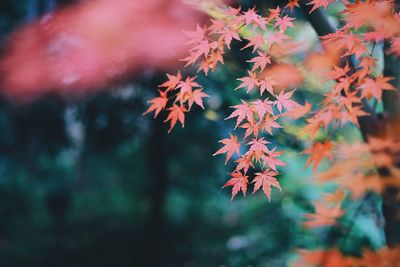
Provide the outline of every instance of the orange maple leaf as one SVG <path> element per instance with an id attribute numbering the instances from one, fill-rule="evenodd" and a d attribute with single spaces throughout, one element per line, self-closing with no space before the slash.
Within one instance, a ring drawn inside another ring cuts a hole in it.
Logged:
<path id="1" fill-rule="evenodd" d="M 182 127 L 184 127 L 184 112 L 187 112 L 187 109 L 183 106 L 173 105 L 173 106 L 167 109 L 167 110 L 171 111 L 170 112 L 167 118 L 164 122 L 170 121 L 170 127 L 168 131 L 168 133 L 170 133 L 172 129 L 173 129 L 179 119 L 180 124 L 181 122 Z"/>
<path id="2" fill-rule="evenodd" d="M 168 79 L 169 80 L 165 82 L 158 86 L 161 87 L 165 87 L 167 92 L 176 88 L 176 87 L 181 80 L 182 78 L 182 76 L 179 70 L 177 74 L 177 75 L 166 74 Z"/>
<path id="3" fill-rule="evenodd" d="M 235 90 L 242 88 L 247 88 L 246 92 L 248 93 L 249 92 L 255 87 L 258 85 L 258 80 L 255 73 L 248 71 L 248 76 L 243 77 L 238 79 L 238 80 L 242 82 Z"/>
<path id="4" fill-rule="evenodd" d="M 328 139 L 323 143 L 317 142 L 313 144 L 313 146 L 307 149 L 302 153 L 306 154 L 310 155 L 306 163 L 306 166 L 313 164 L 313 171 L 315 171 L 318 167 L 321 161 L 324 157 L 329 157 L 327 158 L 332 159 L 332 149 L 333 145 Z"/>
<path id="5" fill-rule="evenodd" d="M 344 214 L 344 213 L 343 209 L 342 211 L 340 205 L 336 205 L 331 208 L 328 207 L 324 204 L 320 202 L 316 202 L 318 203 L 315 203 L 315 213 L 308 213 L 304 215 L 309 221 L 304 222 L 303 225 L 308 228 L 313 228 L 325 226 L 330 226 L 336 224 L 336 220 Z"/>
<path id="6" fill-rule="evenodd" d="M 330 3 L 335 1 L 333 0 L 313 0 L 306 4 L 309 5 L 313 5 L 313 6 L 310 12 L 311 13 L 318 8 L 321 7 L 327 8 Z"/>
<path id="7" fill-rule="evenodd" d="M 395 88 L 389 83 L 388 82 L 394 78 L 390 77 L 384 77 L 380 75 L 375 80 L 370 78 L 366 78 L 365 82 L 359 87 L 362 89 L 362 97 L 366 97 L 366 98 L 370 99 L 371 97 L 372 96 L 378 100 L 381 100 L 383 90 L 395 90 Z"/>
<path id="8" fill-rule="evenodd" d="M 276 99 L 275 104 L 280 112 L 282 112 L 283 107 L 284 108 L 288 111 L 292 110 L 294 108 L 299 106 L 299 104 L 289 98 L 293 95 L 293 94 L 295 90 L 293 90 L 291 91 L 286 93 L 283 91 L 280 92 L 279 95 L 276 95 Z"/>
<path id="9" fill-rule="evenodd" d="M 260 51 L 257 51 L 258 55 L 258 56 L 255 57 L 247 61 L 247 62 L 254 63 L 253 68 L 252 66 L 252 71 L 254 71 L 258 68 L 260 68 L 260 71 L 263 71 L 265 68 L 267 64 L 271 64 L 271 61 L 270 56 L 269 56 L 264 53 Z"/>
<path id="10" fill-rule="evenodd" d="M 237 128 L 242 121 L 246 118 L 249 122 L 252 122 L 254 120 L 253 111 L 250 105 L 245 101 L 241 100 L 242 102 L 242 104 L 241 104 L 233 106 L 231 107 L 237 109 L 231 113 L 226 119 L 229 119 L 237 117 L 237 122 L 235 128 Z"/>
<path id="11" fill-rule="evenodd" d="M 279 183 L 275 177 L 278 173 L 269 169 L 267 169 L 263 172 L 254 174 L 256 175 L 252 182 L 253 184 L 254 182 L 254 187 L 253 194 L 259 190 L 261 187 L 270 202 L 271 194 L 271 187 L 275 187 L 281 190 L 280 184 Z"/>
<path id="12" fill-rule="evenodd" d="M 234 135 L 230 134 L 230 138 L 223 139 L 219 141 L 220 143 L 224 144 L 224 146 L 212 155 L 214 156 L 220 154 L 222 154 L 227 153 L 226 158 L 225 165 L 234 153 L 240 154 L 240 144 L 238 141 L 237 137 Z"/>
<path id="13" fill-rule="evenodd" d="M 160 97 L 157 97 L 150 100 L 147 102 L 151 104 L 149 108 L 142 114 L 145 115 L 153 111 L 155 111 L 154 118 L 156 118 L 159 113 L 166 107 L 168 100 L 167 93 L 160 90 L 159 91 Z"/>
<path id="14" fill-rule="evenodd" d="M 196 89 L 190 94 L 189 99 L 189 110 L 194 102 L 195 103 L 203 109 L 204 109 L 203 100 L 203 98 L 208 97 L 209 97 L 209 95 L 203 92 L 202 89 Z"/>
<path id="15" fill-rule="evenodd" d="M 239 171 L 235 171 L 235 172 L 229 174 L 233 177 L 229 180 L 228 180 L 222 188 L 229 187 L 227 186 L 232 186 L 232 196 L 231 200 L 233 200 L 236 195 L 241 190 L 244 196 L 246 195 L 247 187 L 249 182 L 248 180 L 248 176 L 246 176 Z"/>

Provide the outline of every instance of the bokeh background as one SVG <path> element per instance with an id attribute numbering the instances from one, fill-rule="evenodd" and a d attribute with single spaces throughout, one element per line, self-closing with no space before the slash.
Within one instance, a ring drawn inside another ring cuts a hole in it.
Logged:
<path id="1" fill-rule="evenodd" d="M 199 77 L 206 92 L 211 96 L 206 102 L 206 110 L 193 109 L 187 118 L 185 128 L 176 127 L 169 135 L 162 118 L 141 115 L 147 108 L 147 101 L 156 95 L 157 86 L 165 80 L 165 72 L 174 74 L 181 65 L 178 60 L 185 52 L 183 30 L 191 30 L 206 17 L 180 1 L 137 1 L 1 0 L 0 4 L 1 80 L 0 121 L 0 267 L 111 266 L 285 266 L 293 259 L 297 248 L 328 247 L 338 230 L 334 228 L 311 232 L 301 226 L 303 213 L 312 210 L 312 202 L 323 190 L 310 184 L 311 170 L 305 168 L 304 141 L 296 137 L 300 125 L 291 124 L 285 130 L 278 130 L 272 142 L 286 153 L 283 159 L 289 165 L 282 169 L 280 180 L 283 191 L 274 190 L 271 203 L 262 193 L 230 200 L 230 190 L 220 188 L 226 182 L 230 166 L 224 166 L 224 157 L 211 157 L 219 147 L 218 141 L 228 135 L 234 125 L 224 119 L 230 111 L 229 106 L 237 103 L 240 93 L 231 89 L 237 87 L 236 77 L 242 77 L 249 65 L 245 62 L 249 55 L 233 46 L 225 65 L 207 77 Z M 355 251 L 362 246 L 378 246 L 383 244 L 379 204 L 376 199 L 364 206 L 344 247 Z M 317 101 L 321 99 L 320 84 L 314 82 L 298 94 L 300 100 Z M 300 28 L 291 33 L 303 40 L 317 40 L 316 35 L 298 13 Z M 256 5 L 262 11 L 280 1 L 241 1 L 234 4 L 247 8 Z M 340 133 L 348 140 L 360 140 L 356 129 L 349 128 Z"/>

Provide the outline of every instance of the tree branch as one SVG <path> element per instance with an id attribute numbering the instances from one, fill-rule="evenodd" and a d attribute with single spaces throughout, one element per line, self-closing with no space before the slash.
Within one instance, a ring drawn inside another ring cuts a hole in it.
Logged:
<path id="1" fill-rule="evenodd" d="M 386 240 L 388 246 L 394 246 L 400 242 L 400 206 L 397 199 L 398 190 L 394 188 L 388 188 L 382 195 L 383 202 L 382 209 L 383 215 L 385 219 L 385 225 L 384 229 Z M 364 101 L 364 110 L 371 114 L 371 116 L 363 116 L 358 118 L 361 132 L 365 142 L 369 136 L 383 136 L 388 126 L 385 116 L 377 117 L 370 106 Z M 327 35 L 336 31 L 329 21 L 324 12 L 320 7 L 310 14 L 311 7 L 305 4 L 305 1 L 300 1 L 302 10 L 304 15 L 313 27 L 319 36 Z M 388 121 L 400 130 L 400 94 L 398 90 L 396 91 L 384 91 L 383 96 L 383 103 Z M 385 62 L 384 75 L 396 78 L 391 82 L 394 87 L 400 88 L 400 62 L 390 55 L 385 55 Z M 391 173 L 387 168 L 378 168 L 377 171 L 383 179 Z M 355 65 L 352 57 L 347 57 L 342 64 L 348 63 L 352 71 L 355 72 Z M 385 49 L 389 48 L 387 42 L 385 42 Z"/>

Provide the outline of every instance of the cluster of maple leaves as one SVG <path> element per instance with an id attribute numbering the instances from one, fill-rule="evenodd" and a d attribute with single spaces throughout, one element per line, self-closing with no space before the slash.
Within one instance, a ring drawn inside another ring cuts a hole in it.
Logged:
<path id="1" fill-rule="evenodd" d="M 293 26 L 293 18 L 281 14 L 281 8 L 273 9 L 269 9 L 269 17 L 263 17 L 257 14 L 254 8 L 243 12 L 239 9 L 229 9 L 222 20 L 212 20 L 211 25 L 202 27 L 198 26 L 196 31 L 187 33 L 190 39 L 187 44 L 194 46 L 190 49 L 190 55 L 184 59 L 186 66 L 198 63 L 199 70 L 207 74 L 209 70 L 214 70 L 218 63 L 223 63 L 223 55 L 230 46 L 232 41 L 242 41 L 239 32 L 242 27 L 252 27 L 255 34 L 247 38 L 247 42 L 241 49 L 251 49 L 254 57 L 248 60 L 252 65 L 252 69 L 247 71 L 247 76 L 237 79 L 241 82 L 236 89 L 245 89 L 247 93 L 258 91 L 260 97 L 252 101 L 241 100 L 241 103 L 231 107 L 235 110 L 226 119 L 236 119 L 235 129 L 239 127 L 245 130 L 244 136 L 239 140 L 237 136 L 232 134 L 227 138 L 220 141 L 224 146 L 213 155 L 226 154 L 226 162 L 230 160 L 235 153 L 238 157 L 235 170 L 230 174 L 231 178 L 223 187 L 232 186 L 232 199 L 240 190 L 245 196 L 249 182 L 248 169 L 260 167 L 261 171 L 256 173 L 252 181 L 255 192 L 262 188 L 267 197 L 271 198 L 271 187 L 281 188 L 276 177 L 279 173 L 276 167 L 286 165 L 278 157 L 283 153 L 275 148 L 268 147 L 270 142 L 260 135 L 266 134 L 273 135 L 273 129 L 282 127 L 278 121 L 284 118 L 298 118 L 312 107 L 308 103 L 303 106 L 294 101 L 292 97 L 294 90 L 288 92 L 282 91 L 276 92 L 273 87 L 279 84 L 271 76 L 262 75 L 267 66 L 272 63 L 270 54 L 266 51 L 271 50 L 273 45 L 280 45 L 284 40 L 289 38 L 285 33 L 286 29 Z M 193 102 L 203 108 L 203 98 L 208 96 L 193 77 L 182 78 L 180 72 L 176 75 L 167 75 L 168 81 L 159 86 L 166 90 L 159 90 L 159 97 L 150 100 L 151 105 L 145 113 L 155 111 L 155 117 L 165 108 L 169 111 L 166 121 L 170 121 L 170 130 L 175 126 L 178 120 L 183 126 L 186 112 L 190 110 Z M 268 25 L 273 31 L 267 36 L 263 34 Z M 172 106 L 167 107 L 170 101 Z"/>
<path id="2" fill-rule="evenodd" d="M 299 6 L 299 0 L 289 0 L 284 10 L 280 8 L 270 9 L 265 17 L 258 14 L 254 8 L 244 11 L 232 8 L 226 9 L 222 18 L 211 20 L 210 24 L 202 27 L 198 25 L 195 31 L 187 33 L 189 40 L 187 44 L 191 46 L 188 57 L 182 59 L 188 67 L 194 65 L 206 75 L 220 64 L 224 64 L 224 55 L 230 48 L 232 42 L 241 42 L 241 49 L 251 50 L 253 56 L 247 61 L 252 64 L 246 76 L 238 78 L 239 84 L 234 90 L 245 90 L 251 100 L 242 100 L 236 105 L 232 106 L 233 111 L 226 119 L 236 119 L 235 134 L 230 133 L 229 137 L 219 141 L 223 145 L 214 155 L 226 154 L 226 163 L 234 158 L 235 168 L 230 174 L 231 178 L 222 187 L 232 187 L 232 199 L 241 191 L 245 196 L 250 182 L 253 184 L 253 194 L 261 189 L 270 201 L 273 186 L 281 191 L 280 183 L 277 179 L 279 174 L 278 167 L 286 165 L 279 157 L 283 152 L 272 146 L 268 140 L 274 133 L 274 129 L 283 127 L 282 122 L 306 117 L 303 132 L 314 140 L 318 132 L 323 131 L 331 133 L 349 123 L 359 127 L 360 117 L 367 116 L 374 111 L 368 104 L 373 101 L 381 102 L 384 90 L 396 90 L 390 82 L 392 78 L 376 74 L 377 58 L 373 55 L 376 44 L 384 40 L 391 44 L 390 49 L 384 52 L 400 56 L 400 15 L 395 9 L 393 1 L 343 1 L 344 9 L 340 14 L 343 18 L 344 26 L 334 33 L 321 37 L 323 44 L 337 47 L 346 63 L 341 65 L 332 65 L 330 70 L 324 74 L 325 81 L 334 81 L 334 85 L 314 111 L 308 102 L 301 104 L 295 101 L 293 97 L 296 89 L 281 88 L 279 82 L 266 71 L 275 61 L 272 48 L 282 46 L 291 38 L 285 33 L 287 29 L 294 26 L 294 19 L 289 13 Z M 341 206 L 347 194 L 342 190 L 349 191 L 352 198 L 359 198 L 371 190 L 381 194 L 386 186 L 400 187 L 400 173 L 395 167 L 389 151 L 393 150 L 400 151 L 399 143 L 394 138 L 385 140 L 369 138 L 369 142 L 364 144 L 340 145 L 328 139 L 321 142 L 316 141 L 302 153 L 309 155 L 306 165 L 313 165 L 314 172 L 324 158 L 334 159 L 334 151 L 342 159 L 337 159 L 330 169 L 319 174 L 317 180 L 323 183 L 333 182 L 341 188 L 334 193 L 328 193 L 320 200 L 315 203 L 315 213 L 306 214 L 305 226 L 310 228 L 333 225 L 345 213 Z M 203 99 L 208 96 L 196 81 L 196 76 L 183 78 L 179 71 L 176 75 L 167 74 L 168 81 L 160 85 L 159 96 L 149 101 L 151 105 L 145 113 L 154 112 L 156 117 L 165 108 L 168 112 L 165 122 L 170 122 L 170 132 L 178 121 L 184 126 L 185 116 L 194 103 L 204 109 Z M 327 257 L 333 257 L 337 264 L 326 266 L 379 266 L 370 264 L 384 258 L 380 253 L 391 259 L 398 250 L 383 250 L 375 254 L 367 252 L 368 264 L 361 260 L 342 256 L 338 250 L 325 251 L 323 257 L 320 251 L 301 253 L 304 263 L 312 265 L 323 264 Z M 382 166 L 393 169 L 392 173 L 398 175 L 383 180 L 375 170 Z M 312 0 L 307 4 L 312 5 L 311 12 L 321 7 L 326 8 L 334 0 Z M 241 35 L 243 28 L 251 29 L 252 35 Z M 249 177 L 249 169 L 255 169 L 255 177 Z"/>

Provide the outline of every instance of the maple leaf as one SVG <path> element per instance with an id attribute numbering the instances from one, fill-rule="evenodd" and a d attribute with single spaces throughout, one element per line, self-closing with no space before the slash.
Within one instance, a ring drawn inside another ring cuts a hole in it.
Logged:
<path id="1" fill-rule="evenodd" d="M 345 96 L 339 96 L 337 101 L 339 105 L 343 105 L 345 107 L 350 111 L 352 111 L 352 110 L 355 105 L 353 104 L 360 104 L 361 102 L 361 100 L 359 96 L 357 91 L 355 91 L 350 93 Z"/>
<path id="2" fill-rule="evenodd" d="M 350 122 L 359 127 L 358 118 L 358 117 L 370 115 L 368 113 L 363 110 L 362 111 L 362 106 L 353 106 L 351 110 L 342 111 L 341 118 L 341 123 L 343 126 L 346 122 Z"/>
<path id="3" fill-rule="evenodd" d="M 235 40 L 241 41 L 241 40 L 238 33 L 232 29 L 229 29 L 225 31 L 224 39 L 226 44 L 229 49 L 230 49 L 230 44 L 232 40 L 233 39 L 237 39 Z"/>
<path id="4" fill-rule="evenodd" d="M 175 75 L 166 74 L 168 79 L 169 80 L 165 82 L 158 86 L 160 87 L 164 87 L 166 88 L 166 92 L 170 91 L 176 88 L 176 87 L 181 80 L 182 78 L 182 76 L 179 70 L 177 74 L 177 75 L 173 76 Z"/>
<path id="5" fill-rule="evenodd" d="M 234 153 L 240 154 L 240 144 L 238 141 L 237 137 L 234 135 L 230 134 L 230 138 L 223 139 L 219 141 L 220 143 L 224 144 L 224 146 L 212 155 L 214 156 L 227 153 L 226 158 L 225 165 Z"/>
<path id="6" fill-rule="evenodd" d="M 258 55 L 257 57 L 251 58 L 253 59 L 246 61 L 254 64 L 251 71 L 253 71 L 253 72 L 258 68 L 260 68 L 260 71 L 263 71 L 265 68 L 267 64 L 271 64 L 271 60 L 269 56 L 264 53 L 260 51 L 257 51 Z"/>
<path id="7" fill-rule="evenodd" d="M 268 152 L 268 149 L 266 145 L 270 143 L 263 138 L 255 139 L 257 138 L 253 139 L 249 142 L 246 144 L 251 145 L 248 151 L 249 154 L 254 154 L 254 157 L 256 161 L 260 161 L 263 156 Z"/>
<path id="8" fill-rule="evenodd" d="M 390 41 L 391 46 L 390 47 L 389 52 L 394 54 L 398 56 L 400 56 L 400 36 L 399 36 L 392 38 Z"/>
<path id="9" fill-rule="evenodd" d="M 332 203 L 337 205 L 341 205 L 345 198 L 346 197 L 345 192 L 343 189 L 339 189 L 335 191 L 337 192 L 332 193 L 328 193 L 324 194 L 323 201 L 327 203 Z"/>
<path id="10" fill-rule="evenodd" d="M 380 101 L 382 97 L 382 94 L 383 90 L 395 90 L 395 89 L 388 81 L 392 80 L 394 78 L 388 77 L 378 76 L 375 80 L 370 78 L 366 78 L 366 80 L 360 87 L 362 90 L 362 97 L 365 97 L 369 99 L 370 99 L 372 95 L 373 97 Z"/>
<path id="11" fill-rule="evenodd" d="M 177 100 L 179 100 L 181 104 L 181 105 L 187 101 L 189 101 L 189 110 L 194 101 L 193 90 L 192 92 L 193 87 L 201 87 L 198 83 L 194 81 L 196 77 L 197 76 L 193 77 L 188 77 L 184 80 L 186 81 L 180 81 L 178 84 L 177 88 L 180 88 L 180 91 L 178 95 L 177 96 Z"/>
<path id="12" fill-rule="evenodd" d="M 207 30 L 206 30 L 205 26 L 204 28 L 200 27 L 197 23 L 196 28 L 196 30 L 194 31 L 184 31 L 184 32 L 190 39 L 185 43 L 188 44 L 195 44 L 200 42 L 205 39 Z"/>
<path id="13" fill-rule="evenodd" d="M 239 127 L 245 129 L 246 129 L 245 136 L 244 134 L 244 138 L 246 138 L 252 134 L 256 137 L 258 137 L 259 129 L 260 128 L 259 124 L 252 122 L 246 122 Z"/>
<path id="14" fill-rule="evenodd" d="M 246 26 L 252 24 L 255 26 L 259 26 L 261 29 L 266 30 L 265 23 L 263 19 L 255 12 L 255 7 L 252 7 L 254 8 L 248 10 L 245 12 L 244 12 L 243 16 Z"/>
<path id="15" fill-rule="evenodd" d="M 294 8 L 295 7 L 300 7 L 298 2 L 300 1 L 298 0 L 289 0 L 287 5 L 284 7 L 288 7 L 289 8 L 292 13 Z"/>
<path id="16" fill-rule="evenodd" d="M 224 21 L 216 19 L 210 19 L 211 23 L 211 24 L 208 28 L 211 33 L 217 33 L 223 31 L 223 30 L 225 27 L 226 23 Z"/>
<path id="17" fill-rule="evenodd" d="M 192 61 L 195 62 L 203 55 L 206 58 L 211 50 L 212 49 L 211 45 L 208 40 L 201 40 L 197 45 L 190 49 L 190 50 L 192 53 Z"/>
<path id="18" fill-rule="evenodd" d="M 163 122 L 167 122 L 170 121 L 170 127 L 168 131 L 169 134 L 176 124 L 179 119 L 180 124 L 181 122 L 182 127 L 184 127 L 184 112 L 187 112 L 187 109 L 183 106 L 179 106 L 174 104 L 173 106 L 167 109 L 167 110 L 171 111 L 170 112 L 167 117 L 167 119 Z"/>
<path id="19" fill-rule="evenodd" d="M 267 23 L 268 23 L 273 20 L 278 18 L 279 16 L 280 18 L 281 10 L 279 6 L 278 6 L 274 9 L 268 9 L 269 13 L 270 13 L 267 19 Z"/>
<path id="20" fill-rule="evenodd" d="M 281 45 L 284 39 L 287 39 L 287 37 L 283 32 L 277 31 L 272 34 L 268 36 L 269 43 L 271 44 L 271 45 L 275 43 L 279 45 Z"/>
<path id="21" fill-rule="evenodd" d="M 245 101 L 241 100 L 242 104 L 241 104 L 233 106 L 231 107 L 236 109 L 236 110 L 230 114 L 231 115 L 224 120 L 229 119 L 237 117 L 237 120 L 235 128 L 237 128 L 240 123 L 246 118 L 249 122 L 252 122 L 254 120 L 253 111 L 250 105 Z"/>
<path id="22" fill-rule="evenodd" d="M 258 99 L 255 101 L 251 102 L 252 107 L 253 107 L 255 112 L 259 119 L 259 121 L 262 121 L 264 117 L 264 115 L 268 113 L 273 115 L 273 110 L 272 106 L 273 102 L 268 99 L 270 98 L 263 99 L 265 100 Z"/>
<path id="23" fill-rule="evenodd" d="M 203 92 L 202 89 L 198 89 L 194 90 L 189 100 L 189 110 L 193 103 L 194 102 L 203 109 L 204 109 L 203 102 L 203 98 L 208 97 L 209 97 L 209 95 Z"/>
<path id="24" fill-rule="evenodd" d="M 326 74 L 327 77 L 332 80 L 336 80 L 346 75 L 350 70 L 350 68 L 347 62 L 346 61 L 346 65 L 342 68 L 338 66 L 334 65 L 332 70 Z"/>
<path id="25" fill-rule="evenodd" d="M 313 6 L 309 13 L 311 13 L 318 8 L 322 6 L 322 7 L 327 8 L 330 3 L 335 1 L 333 0 L 313 0 L 306 4 L 309 5 L 313 5 Z"/>
<path id="26" fill-rule="evenodd" d="M 302 153 L 306 154 L 310 155 L 306 163 L 306 166 L 310 165 L 312 162 L 313 166 L 313 171 L 315 171 L 318 167 L 321 161 L 324 157 L 329 157 L 327 158 L 332 159 L 332 149 L 333 145 L 328 139 L 323 143 L 321 143 L 317 142 L 313 144 L 313 146 L 307 149 Z"/>
<path id="27" fill-rule="evenodd" d="M 241 50 L 245 49 L 249 47 L 253 46 L 253 50 L 252 51 L 253 53 L 259 48 L 263 45 L 265 44 L 264 36 L 258 33 L 255 34 L 255 35 L 247 39 L 250 41 L 248 44 L 241 48 Z"/>
<path id="28" fill-rule="evenodd" d="M 185 67 L 189 66 L 189 65 L 193 64 L 198 60 L 199 56 L 198 54 L 194 52 L 190 52 L 190 54 L 185 58 L 179 60 L 185 62 L 186 62 Z"/>
<path id="29" fill-rule="evenodd" d="M 323 121 L 319 118 L 315 116 L 307 119 L 306 118 L 307 124 L 304 128 L 303 131 L 304 134 L 308 134 L 312 137 L 310 138 L 314 138 L 316 134 L 323 125 Z"/>
<path id="30" fill-rule="evenodd" d="M 250 156 L 249 155 L 245 155 L 239 158 L 239 159 L 235 161 L 237 164 L 236 169 L 234 170 L 238 171 L 243 169 L 245 175 L 250 167 L 254 168 L 254 166 Z"/>
<path id="31" fill-rule="evenodd" d="M 292 22 L 295 19 L 290 17 L 289 18 L 286 14 L 284 17 L 278 17 L 276 20 L 274 27 L 279 27 L 281 32 L 284 32 L 287 28 L 288 27 L 292 27 L 294 26 Z"/>
<path id="32" fill-rule="evenodd" d="M 272 128 L 282 128 L 282 126 L 275 121 L 276 119 L 275 117 L 268 114 L 264 119 L 262 122 L 261 128 L 266 131 L 271 135 L 272 135 Z"/>
<path id="33" fill-rule="evenodd" d="M 330 226 L 336 224 L 336 220 L 341 217 L 344 213 L 345 212 L 341 209 L 340 205 L 335 205 L 334 207 L 330 208 L 320 202 L 316 202 L 318 203 L 315 203 L 315 213 L 309 213 L 304 215 L 309 221 L 303 223 L 304 226 L 308 228 L 313 228 L 325 226 Z"/>
<path id="34" fill-rule="evenodd" d="M 295 90 L 293 90 L 286 93 L 283 91 L 280 92 L 279 95 L 276 95 L 276 99 L 275 104 L 280 112 L 282 112 L 283 107 L 284 108 L 289 111 L 293 109 L 294 108 L 299 106 L 299 104 L 292 100 L 290 100 L 290 98 L 293 94 Z"/>
<path id="35" fill-rule="evenodd" d="M 276 151 L 276 148 L 271 149 L 273 150 L 268 151 L 268 154 L 263 156 L 262 159 L 264 164 L 263 165 L 264 167 L 268 167 L 275 171 L 277 171 L 277 166 L 284 166 L 287 164 L 285 163 L 279 159 L 277 157 L 281 156 L 283 153 L 283 151 Z"/>
<path id="36" fill-rule="evenodd" d="M 347 179 L 339 179 L 338 182 L 341 186 L 345 188 L 350 192 L 353 199 L 358 199 L 362 197 L 365 193 L 369 191 L 373 191 L 380 194 L 384 188 L 383 181 L 380 176 L 376 175 L 369 175 L 357 174 L 350 177 L 343 177 Z"/>
<path id="37" fill-rule="evenodd" d="M 287 116 L 292 118 L 293 119 L 297 119 L 302 117 L 306 114 L 309 113 L 312 107 L 312 105 L 308 102 L 306 102 L 305 105 L 299 105 L 291 110 L 284 113 Z"/>
<path id="38" fill-rule="evenodd" d="M 279 183 L 275 177 L 278 173 L 267 168 L 264 172 L 260 173 L 255 173 L 255 177 L 252 182 L 253 184 L 254 182 L 254 187 L 253 194 L 261 188 L 267 197 L 270 202 L 271 196 L 271 187 L 275 187 L 281 190 L 280 184 Z"/>
<path id="39" fill-rule="evenodd" d="M 237 79 L 242 82 L 235 90 L 242 88 L 247 88 L 246 92 L 248 93 L 250 91 L 258 84 L 258 80 L 255 73 L 248 71 L 248 75 L 250 76 L 247 76 Z"/>
<path id="40" fill-rule="evenodd" d="M 311 251 L 305 250 L 299 250 L 300 258 L 294 266 L 298 267 L 311 266 L 337 267 L 338 266 L 368 266 L 360 263 L 359 258 L 355 258 L 351 257 L 343 256 L 339 250 L 335 248 L 327 250 L 315 250 Z M 372 266 L 379 266 L 378 264 Z"/>
<path id="41" fill-rule="evenodd" d="M 377 43 L 381 41 L 385 38 L 385 34 L 383 32 L 379 31 L 372 31 L 374 32 L 370 32 L 363 34 L 363 37 L 365 41 L 373 41 Z"/>
<path id="42" fill-rule="evenodd" d="M 260 91 L 260 95 L 262 95 L 265 91 L 266 90 L 271 94 L 273 94 L 273 86 L 277 85 L 281 84 L 280 83 L 274 80 L 273 77 L 265 76 L 264 79 L 259 81 Z"/>
<path id="43" fill-rule="evenodd" d="M 168 101 L 167 93 L 160 90 L 159 91 L 160 97 L 157 97 L 152 99 L 147 102 L 152 104 L 150 106 L 143 114 L 144 115 L 145 115 L 153 111 L 155 111 L 154 118 L 158 117 L 157 116 L 161 111 L 161 110 L 165 109 L 166 106 Z"/>
<path id="44" fill-rule="evenodd" d="M 229 180 L 228 180 L 222 188 L 229 187 L 227 186 L 232 186 L 232 197 L 231 199 L 232 201 L 239 191 L 243 191 L 242 192 L 244 196 L 246 195 L 247 187 L 249 182 L 248 180 L 248 176 L 245 176 L 242 172 L 238 171 L 235 171 L 229 174 L 233 177 Z"/>

